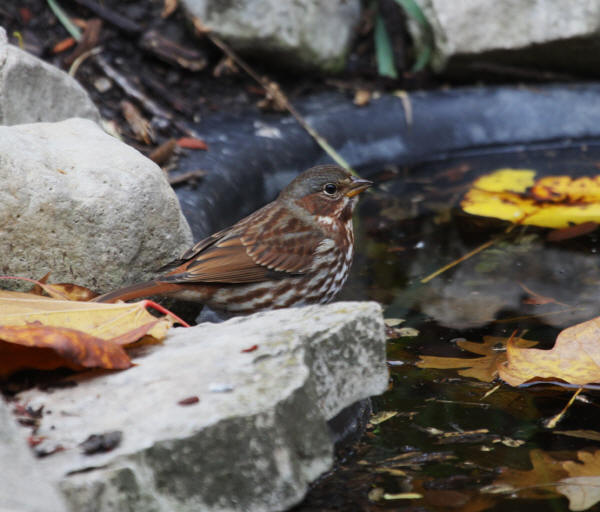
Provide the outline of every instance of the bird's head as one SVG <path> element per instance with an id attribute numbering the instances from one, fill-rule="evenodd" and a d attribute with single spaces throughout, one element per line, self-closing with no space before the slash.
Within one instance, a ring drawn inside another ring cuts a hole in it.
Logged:
<path id="1" fill-rule="evenodd" d="M 280 199 L 293 201 L 314 215 L 333 217 L 345 221 L 351 218 L 359 194 L 371 186 L 372 182 L 352 175 L 341 167 L 334 165 L 321 165 L 312 168 L 298 175 L 280 194 Z"/>

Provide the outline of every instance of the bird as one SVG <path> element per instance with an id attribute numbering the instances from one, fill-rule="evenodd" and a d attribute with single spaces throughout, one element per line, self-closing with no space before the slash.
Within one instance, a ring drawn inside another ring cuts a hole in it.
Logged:
<path id="1" fill-rule="evenodd" d="M 124 301 L 157 295 L 170 296 L 178 300 L 200 302 L 213 310 L 231 316 L 248 314 L 260 311 L 330 302 L 340 290 L 348 277 L 354 254 L 353 214 L 359 194 L 371 186 L 373 182 L 355 176 L 337 165 L 318 165 L 300 174 L 283 189 L 275 200 L 234 224 L 199 241 L 178 259 L 160 269 L 161 274 L 155 279 L 109 292 L 94 299 L 98 302 Z"/>

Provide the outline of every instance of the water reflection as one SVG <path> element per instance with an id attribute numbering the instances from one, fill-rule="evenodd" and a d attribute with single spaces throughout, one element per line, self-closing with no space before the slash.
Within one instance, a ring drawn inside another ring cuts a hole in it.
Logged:
<path id="1" fill-rule="evenodd" d="M 475 177 L 502 167 L 530 168 L 545 174 L 594 175 L 600 171 L 600 148 L 583 146 L 557 152 L 545 150 L 455 159 L 400 168 L 379 175 L 387 179 L 361 204 L 359 247 L 353 276 L 343 298 L 378 300 L 385 306 L 386 316 L 405 319 L 404 324 L 419 331 L 415 337 L 390 340 L 388 354 L 392 379 L 391 390 L 374 400 L 376 411 L 396 411 L 392 418 L 371 427 L 362 440 L 332 474 L 320 481 L 297 511 L 320 510 L 511 510 L 586 510 L 600 500 L 600 445 L 592 432 L 600 429 L 598 390 L 588 389 L 581 394 L 555 429 L 545 428 L 542 422 L 562 410 L 573 391 L 550 383 L 520 388 L 461 376 L 454 370 L 421 369 L 414 366 L 420 355 L 470 357 L 456 345 L 459 338 L 482 342 L 485 336 L 509 337 L 513 331 L 523 332 L 546 348 L 551 346 L 561 329 L 600 315 L 600 267 L 597 254 L 600 230 L 573 239 L 556 242 L 547 240 L 548 229 L 520 225 L 506 234 L 507 223 L 465 215 L 457 205 Z M 424 284 L 422 278 L 487 242 L 488 248 Z"/>

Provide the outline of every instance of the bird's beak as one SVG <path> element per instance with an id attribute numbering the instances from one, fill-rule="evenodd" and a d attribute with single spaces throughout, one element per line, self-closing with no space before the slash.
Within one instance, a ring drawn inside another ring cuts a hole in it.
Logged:
<path id="1" fill-rule="evenodd" d="M 359 194 L 374 184 L 371 181 L 353 176 L 351 178 L 351 182 L 349 186 L 349 190 L 344 194 L 348 197 L 353 197 Z"/>

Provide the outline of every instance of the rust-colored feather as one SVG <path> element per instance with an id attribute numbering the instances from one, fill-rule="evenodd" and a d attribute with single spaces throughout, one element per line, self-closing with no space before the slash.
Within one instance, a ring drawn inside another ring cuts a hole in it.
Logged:
<path id="1" fill-rule="evenodd" d="M 310 269 L 316 248 L 320 239 L 311 232 L 311 226 L 296 220 L 296 232 L 290 234 L 286 229 L 279 229 L 280 220 L 289 218 L 289 213 L 284 205 L 277 203 L 271 203 L 228 229 L 219 232 L 199 242 L 178 261 L 179 265 L 164 276 L 160 281 L 175 283 L 246 283 L 259 282 L 292 274 L 302 274 Z"/>

